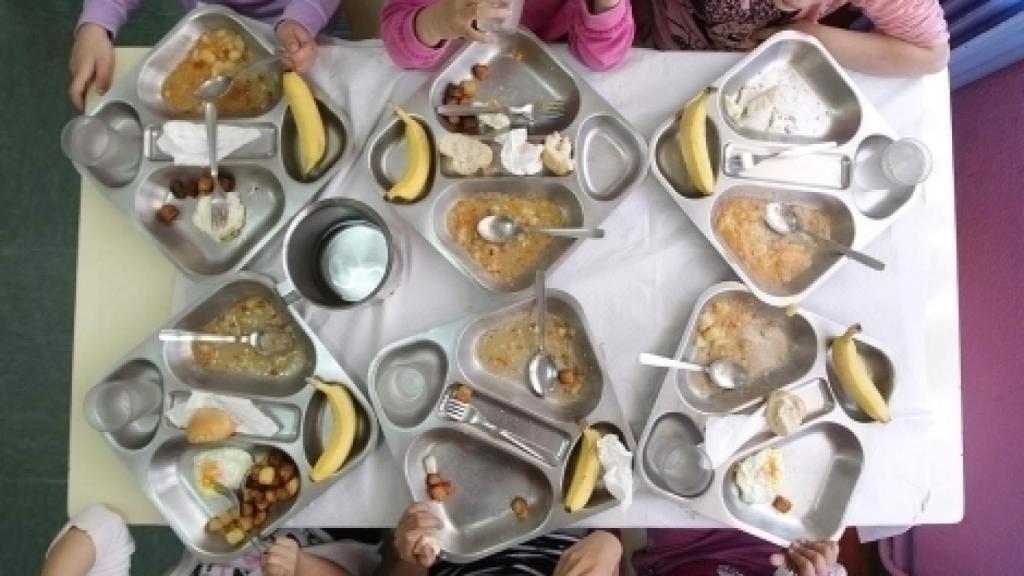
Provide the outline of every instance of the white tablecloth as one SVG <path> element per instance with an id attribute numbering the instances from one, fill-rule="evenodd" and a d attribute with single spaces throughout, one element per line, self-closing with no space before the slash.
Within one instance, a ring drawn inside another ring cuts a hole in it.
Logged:
<path id="1" fill-rule="evenodd" d="M 845 266 L 803 304 L 806 308 L 842 323 L 861 322 L 869 335 L 885 344 L 898 360 L 898 386 L 892 400 L 893 424 L 874 427 L 866 442 L 867 464 L 848 518 L 850 524 L 875 526 L 958 521 L 963 510 L 958 351 L 955 302 L 955 252 L 950 252 L 952 189 L 948 88 L 945 73 L 917 80 L 885 80 L 855 75 L 856 82 L 900 134 L 921 138 L 933 151 L 936 166 L 922 201 L 866 249 L 888 264 L 882 275 L 853 264 Z M 733 277 L 724 262 L 651 176 L 646 178 L 604 223 L 606 239 L 584 243 L 551 275 L 550 286 L 568 291 L 581 301 L 635 437 L 639 436 L 664 376 L 663 370 L 641 367 L 635 360 L 641 350 L 672 354 L 698 295 L 712 283 Z M 376 351 L 386 344 L 472 312 L 495 307 L 493 296 L 469 281 L 414 232 L 407 229 L 404 276 L 396 292 L 381 304 L 341 313 L 308 308 L 303 314 L 350 374 L 364 386 L 367 369 Z M 627 118 L 645 138 L 702 86 L 714 80 L 739 58 L 739 54 L 635 52 L 612 73 L 596 74 L 577 67 L 563 46 L 557 52 Z M 340 44 L 323 50 L 312 80 L 350 112 L 358 148 L 368 139 L 389 101 L 401 102 L 429 76 L 424 73 L 399 73 L 376 41 Z M 411 497 L 383 442 L 374 455 L 293 520 L 294 525 L 341 526 L 392 526 Z M 715 524 L 641 488 L 630 511 L 613 510 L 584 522 L 588 526 L 707 527 Z M 351 170 L 334 181 L 325 196 L 351 196 L 367 202 L 404 227 L 380 198 L 380 189 L 366 170 L 366 157 L 360 153 Z M 943 350 L 946 372 L 933 379 L 925 362 L 929 320 L 953 329 L 951 333 L 930 335 L 929 349 Z M 270 251 L 255 262 L 253 268 L 280 276 L 279 255 Z M 179 306 L 204 288 L 181 282 L 177 300 Z M 942 295 L 939 319 L 927 307 Z M 938 412 L 929 402 L 930 397 L 942 399 Z"/>

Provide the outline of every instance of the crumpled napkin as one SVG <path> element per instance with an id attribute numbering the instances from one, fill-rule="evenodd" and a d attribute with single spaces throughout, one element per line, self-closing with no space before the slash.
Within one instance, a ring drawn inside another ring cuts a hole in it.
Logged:
<path id="1" fill-rule="evenodd" d="M 205 124 L 182 121 L 169 121 L 163 124 L 161 133 L 157 141 L 157 146 L 165 153 L 172 156 L 175 165 L 190 166 L 205 166 L 209 164 L 208 148 Z M 253 128 L 217 124 L 217 159 L 221 160 L 242 147 L 258 138 L 261 132 Z"/>
<path id="2" fill-rule="evenodd" d="M 604 472 L 602 479 L 606 488 L 621 504 L 623 511 L 627 510 L 631 504 L 634 487 L 634 482 L 632 468 L 632 454 L 626 448 L 615 434 L 606 434 L 599 439 L 597 445 L 599 461 Z"/>
<path id="3" fill-rule="evenodd" d="M 495 138 L 497 142 L 503 144 L 500 155 L 503 167 L 509 172 L 516 175 L 532 175 L 540 173 L 543 169 L 541 157 L 544 145 L 534 144 L 527 141 L 527 129 L 514 129 Z"/>
<path id="4" fill-rule="evenodd" d="M 280 426 L 263 412 L 249 399 L 219 395 L 202 392 L 193 392 L 185 403 L 180 403 L 167 410 L 166 415 L 173 424 L 181 428 L 185 428 L 195 411 L 204 407 L 217 408 L 227 413 L 237 424 L 236 433 L 266 437 L 273 436 L 280 430 Z"/>
<path id="5" fill-rule="evenodd" d="M 713 468 L 718 468 L 744 444 L 759 432 L 766 426 L 763 410 L 760 410 L 751 415 L 737 414 L 720 417 L 709 417 L 705 426 L 705 451 L 709 458 Z"/>

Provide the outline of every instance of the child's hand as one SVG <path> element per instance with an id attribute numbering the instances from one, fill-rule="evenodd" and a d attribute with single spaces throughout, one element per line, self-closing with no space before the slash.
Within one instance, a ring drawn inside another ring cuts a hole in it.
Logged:
<path id="1" fill-rule="evenodd" d="M 424 567 L 432 566 L 437 558 L 437 551 L 432 545 L 426 545 L 424 538 L 429 536 L 436 530 L 441 528 L 441 521 L 430 512 L 428 505 L 423 503 L 413 503 L 405 512 L 396 527 L 394 545 L 402 560 L 408 563 Z"/>
<path id="2" fill-rule="evenodd" d="M 283 61 L 285 66 L 299 73 L 304 73 L 309 70 L 316 58 L 317 48 L 315 37 L 302 25 L 292 19 L 285 19 L 278 24 L 275 31 L 277 37 L 282 43 L 285 53 Z"/>
<path id="3" fill-rule="evenodd" d="M 785 553 L 773 554 L 770 559 L 772 565 L 778 567 L 788 566 L 798 576 L 829 576 L 832 568 L 838 560 L 839 547 L 838 543 L 829 541 L 815 542 L 798 541 L 794 542 Z"/>
<path id="4" fill-rule="evenodd" d="M 296 574 L 299 560 L 299 548 L 297 542 L 291 538 L 285 537 L 278 537 L 268 551 L 264 555 L 261 562 L 263 572 L 265 576 L 293 576 Z"/>
<path id="5" fill-rule="evenodd" d="M 595 531 L 590 534 L 566 550 L 562 555 L 554 571 L 554 576 L 613 576 L 617 574 L 622 554 L 621 542 L 613 535 L 604 531 Z"/>
<path id="6" fill-rule="evenodd" d="M 486 19 L 500 20 L 508 17 L 510 13 L 507 3 L 502 0 L 439 0 L 438 2 L 420 10 L 416 16 L 415 27 L 417 38 L 427 46 L 435 46 L 445 40 L 463 38 L 486 43 L 493 42 L 496 38 L 491 34 L 482 32 L 475 27 L 476 21 Z"/>
<path id="7" fill-rule="evenodd" d="M 106 29 L 94 23 L 83 23 L 77 32 L 71 53 L 69 65 L 72 78 L 68 91 L 69 98 L 76 109 L 80 112 L 84 110 L 85 97 L 90 85 L 94 85 L 98 93 L 102 95 L 110 87 L 114 65 L 114 52 L 112 43 Z"/>

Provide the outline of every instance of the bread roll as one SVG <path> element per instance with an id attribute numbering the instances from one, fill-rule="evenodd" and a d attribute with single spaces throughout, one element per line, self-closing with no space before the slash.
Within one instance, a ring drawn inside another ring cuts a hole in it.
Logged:
<path id="1" fill-rule="evenodd" d="M 780 436 L 786 436 L 797 430 L 801 425 L 806 414 L 806 405 L 800 397 L 785 391 L 778 390 L 769 394 L 766 411 L 766 417 L 768 425 L 772 432 Z"/>
<path id="2" fill-rule="evenodd" d="M 235 432 L 236 422 L 224 411 L 216 408 L 204 407 L 196 410 L 190 419 L 186 431 L 186 437 L 189 443 L 207 443 L 225 440 Z"/>

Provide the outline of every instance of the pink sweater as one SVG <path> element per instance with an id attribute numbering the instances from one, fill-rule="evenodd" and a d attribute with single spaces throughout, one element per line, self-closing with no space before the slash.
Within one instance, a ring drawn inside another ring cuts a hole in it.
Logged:
<path id="1" fill-rule="evenodd" d="M 622 0 L 613 8 L 597 15 L 591 13 L 585 0 L 525 0 L 521 23 L 546 41 L 551 42 L 568 38 L 570 50 L 585 66 L 597 70 L 607 70 L 621 62 L 632 44 L 634 29 L 630 0 Z M 385 47 L 394 61 L 403 68 L 429 68 L 438 62 L 446 53 L 447 41 L 435 47 L 424 45 L 415 34 L 415 18 L 420 9 L 440 0 L 389 0 L 382 11 L 381 34 Z"/>

